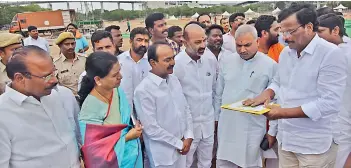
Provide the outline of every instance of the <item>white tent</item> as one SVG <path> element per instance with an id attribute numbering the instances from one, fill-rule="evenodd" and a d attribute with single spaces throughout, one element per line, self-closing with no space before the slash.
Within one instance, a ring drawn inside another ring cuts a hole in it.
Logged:
<path id="1" fill-rule="evenodd" d="M 247 14 L 252 14 L 256 13 L 249 8 L 246 12 L 243 13 Z"/>
<path id="2" fill-rule="evenodd" d="M 272 11 L 272 14 L 275 15 L 279 14 L 281 11 L 278 7 L 276 9 Z"/>
<path id="3" fill-rule="evenodd" d="M 340 10 L 338 9 L 344 10 L 342 9 L 347 9 L 347 7 L 346 7 L 341 4 L 340 5 L 334 8 L 334 10 Z"/>
<path id="4" fill-rule="evenodd" d="M 173 15 L 168 19 L 171 20 L 177 20 L 177 18 Z"/>
<path id="5" fill-rule="evenodd" d="M 200 15 L 196 12 L 191 18 L 193 18 L 193 19 L 198 17 Z"/>
<path id="6" fill-rule="evenodd" d="M 226 11 L 221 15 L 224 17 L 229 17 L 231 15 Z"/>

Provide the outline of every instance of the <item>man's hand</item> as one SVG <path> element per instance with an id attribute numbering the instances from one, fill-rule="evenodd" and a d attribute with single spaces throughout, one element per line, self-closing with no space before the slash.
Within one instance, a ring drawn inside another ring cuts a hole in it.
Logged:
<path id="1" fill-rule="evenodd" d="M 181 150 L 178 152 L 182 155 L 185 155 L 189 152 L 191 144 L 193 140 L 194 139 L 189 138 L 184 140 L 183 138 L 183 146 L 182 150 Z"/>
<path id="2" fill-rule="evenodd" d="M 250 106 L 254 107 L 262 104 L 267 105 L 269 104 L 272 97 L 274 97 L 274 93 L 273 90 L 269 89 L 267 90 L 266 90 L 256 97 L 252 99 L 247 99 L 241 103 L 246 106 Z"/>
<path id="3" fill-rule="evenodd" d="M 276 142 L 276 137 L 272 136 L 267 133 L 266 136 L 269 143 L 269 149 L 270 147 L 271 149 Z"/>
<path id="4" fill-rule="evenodd" d="M 84 53 L 84 49 L 79 49 L 78 53 L 79 52 L 80 53 Z"/>
<path id="5" fill-rule="evenodd" d="M 276 105 L 265 105 L 265 107 L 270 109 L 270 111 L 264 114 L 267 118 L 269 120 L 275 120 L 283 118 L 284 114 L 284 112 L 280 106 Z"/>

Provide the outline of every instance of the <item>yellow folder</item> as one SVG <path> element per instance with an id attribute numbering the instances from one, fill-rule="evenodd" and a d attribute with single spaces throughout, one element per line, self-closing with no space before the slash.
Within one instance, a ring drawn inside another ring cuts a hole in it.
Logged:
<path id="1" fill-rule="evenodd" d="M 226 105 L 222 105 L 221 108 L 227 109 L 230 110 L 242 112 L 249 113 L 257 115 L 261 115 L 270 111 L 270 109 L 264 107 L 264 105 L 260 105 L 255 107 L 248 106 L 244 106 L 242 103 L 244 100 L 231 104 Z M 278 105 L 276 104 L 270 103 L 273 105 Z"/>

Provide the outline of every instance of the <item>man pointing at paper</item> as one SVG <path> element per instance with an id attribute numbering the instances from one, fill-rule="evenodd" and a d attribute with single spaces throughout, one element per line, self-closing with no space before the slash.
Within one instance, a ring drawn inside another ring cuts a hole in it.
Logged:
<path id="1" fill-rule="evenodd" d="M 269 86 L 275 72 L 276 63 L 264 54 L 258 51 L 257 31 L 253 26 L 247 25 L 243 25 L 236 30 L 235 37 L 237 53 L 223 56 L 219 63 L 220 67 L 219 74 L 217 81 L 215 97 L 215 108 L 216 118 L 219 117 L 218 124 L 218 141 L 217 164 L 217 168 L 236 168 L 239 166 L 243 168 L 254 168 L 263 166 L 262 159 L 262 151 L 260 148 L 260 143 L 266 132 L 266 117 L 262 115 L 257 115 L 235 111 L 221 109 L 221 105 L 231 104 L 248 98 L 252 98 L 258 95 Z"/>

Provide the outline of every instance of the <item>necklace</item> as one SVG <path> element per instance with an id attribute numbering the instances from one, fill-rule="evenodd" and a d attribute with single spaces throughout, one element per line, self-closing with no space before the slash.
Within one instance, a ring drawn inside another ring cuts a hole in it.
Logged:
<path id="1" fill-rule="evenodd" d="M 109 103 L 111 98 L 112 98 L 112 95 L 110 99 L 109 99 L 102 95 L 94 88 L 95 92 L 97 93 L 99 97 L 103 99 L 106 103 Z"/>

